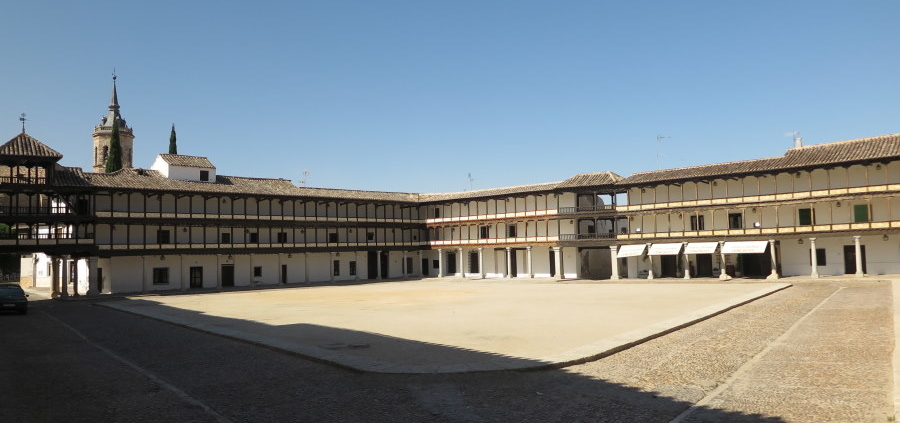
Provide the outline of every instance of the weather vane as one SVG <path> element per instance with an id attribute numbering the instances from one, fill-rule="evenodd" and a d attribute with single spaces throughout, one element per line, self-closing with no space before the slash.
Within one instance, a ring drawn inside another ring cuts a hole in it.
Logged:
<path id="1" fill-rule="evenodd" d="M 25 113 L 21 113 L 19 120 L 21 121 L 22 125 L 22 133 L 25 133 L 25 129 L 26 115 Z"/>

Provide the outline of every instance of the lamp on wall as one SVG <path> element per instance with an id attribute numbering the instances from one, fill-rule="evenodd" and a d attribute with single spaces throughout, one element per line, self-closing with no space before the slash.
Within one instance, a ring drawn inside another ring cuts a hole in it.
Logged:
<path id="1" fill-rule="evenodd" d="M 233 257 L 230 253 L 227 257 L 228 262 L 229 261 L 233 260 Z"/>
<path id="2" fill-rule="evenodd" d="M 836 207 L 841 207 L 841 202 L 839 201 L 837 202 L 836 203 Z"/>
<path id="3" fill-rule="evenodd" d="M 292 258 L 292 254 L 289 253 L 287 256 L 287 258 L 290 258 L 288 259 Z"/>
<path id="4" fill-rule="evenodd" d="M 801 238 L 802 239 L 798 239 L 797 243 L 799 244 L 803 244 L 803 239 Z"/>
<path id="5" fill-rule="evenodd" d="M 882 239 L 883 241 L 887 241 L 889 240 L 889 236 L 886 234 L 884 235 L 883 235 Z"/>
<path id="6" fill-rule="evenodd" d="M 161 255 L 160 258 L 160 260 L 165 260 L 165 256 L 163 255 Z"/>

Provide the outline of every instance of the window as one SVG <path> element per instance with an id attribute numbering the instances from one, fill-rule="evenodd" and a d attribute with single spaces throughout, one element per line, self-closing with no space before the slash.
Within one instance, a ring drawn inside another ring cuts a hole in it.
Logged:
<path id="1" fill-rule="evenodd" d="M 858 204 L 853 206 L 854 223 L 866 222 L 870 221 L 869 206 L 866 204 Z"/>
<path id="2" fill-rule="evenodd" d="M 201 170 L 200 173 L 200 181 L 209 181 L 209 171 L 205 170 Z"/>
<path id="3" fill-rule="evenodd" d="M 826 258 L 826 252 L 825 248 L 817 248 L 815 252 L 817 261 L 817 266 L 823 266 L 827 265 Z M 811 266 L 811 251 L 810 254 L 810 258 L 809 263 Z"/>
<path id="4" fill-rule="evenodd" d="M 351 276 L 355 276 L 356 274 L 356 261 L 350 261 L 349 264 L 349 275 Z"/>
<path id="5" fill-rule="evenodd" d="M 406 265 L 405 269 L 405 273 L 407 274 L 411 274 L 412 273 L 413 263 L 413 259 L 412 257 L 408 257 L 407 256 L 405 265 Z"/>
<path id="6" fill-rule="evenodd" d="M 440 261 L 438 260 L 432 260 L 432 265 L 433 269 L 439 269 L 440 267 Z"/>
<path id="7" fill-rule="evenodd" d="M 434 207 L 434 218 L 440 218 L 440 208 L 436 207 L 435 209 Z"/>
<path id="8" fill-rule="evenodd" d="M 742 229 L 742 213 L 729 213 L 728 215 L 729 229 Z"/>
<path id="9" fill-rule="evenodd" d="M 375 237 L 375 236 L 374 232 L 367 232 L 367 241 L 374 241 Z"/>
<path id="10" fill-rule="evenodd" d="M 508 225 L 508 237 L 512 238 L 516 237 L 516 225 Z"/>
<path id="11" fill-rule="evenodd" d="M 340 260 L 334 260 L 333 263 L 333 275 L 335 276 L 339 276 L 340 274 Z"/>
<path id="12" fill-rule="evenodd" d="M 169 268 L 153 268 L 153 285 L 165 285 L 169 284 Z"/>
<path id="13" fill-rule="evenodd" d="M 157 233 L 157 242 L 160 244 L 166 244 L 170 243 L 170 231 L 168 230 L 158 230 Z"/>
<path id="14" fill-rule="evenodd" d="M 586 227 L 588 235 L 589 234 L 593 234 L 597 232 L 596 231 L 595 225 L 591 224 L 590 224 Z"/>
<path id="15" fill-rule="evenodd" d="M 489 238 L 490 228 L 489 226 L 481 226 L 480 229 L 480 237 L 481 239 L 485 239 Z"/>
<path id="16" fill-rule="evenodd" d="M 705 230 L 705 223 L 703 215 L 691 215 L 690 218 L 690 229 L 694 231 Z"/>
<path id="17" fill-rule="evenodd" d="M 259 241 L 259 234 L 255 232 L 251 232 L 253 233 L 249 233 L 249 243 L 258 243 Z"/>
<path id="18" fill-rule="evenodd" d="M 226 244 L 231 243 L 231 233 L 222 233 L 221 236 L 221 243 L 225 243 Z"/>
<path id="19" fill-rule="evenodd" d="M 814 225 L 815 223 L 814 214 L 814 210 L 811 208 L 803 208 L 798 210 L 798 223 L 800 226 L 809 225 Z"/>
<path id="20" fill-rule="evenodd" d="M 262 266 L 255 266 L 253 269 L 253 276 L 256 277 L 262 277 Z"/>
<path id="21" fill-rule="evenodd" d="M 338 234 L 335 232 L 328 234 L 328 242 L 331 243 L 337 243 L 338 241 Z"/>
<path id="22" fill-rule="evenodd" d="M 277 242 L 280 243 L 287 243 L 287 233 L 285 232 L 280 232 L 278 233 L 277 234 Z"/>

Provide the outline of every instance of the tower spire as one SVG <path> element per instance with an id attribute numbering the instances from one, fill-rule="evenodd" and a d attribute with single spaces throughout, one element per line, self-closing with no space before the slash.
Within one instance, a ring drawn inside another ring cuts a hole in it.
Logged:
<path id="1" fill-rule="evenodd" d="M 112 77 L 113 85 L 111 98 L 109 108 L 109 110 L 115 112 L 116 115 L 118 115 L 119 106 L 117 97 L 116 82 L 117 77 L 114 72 Z"/>

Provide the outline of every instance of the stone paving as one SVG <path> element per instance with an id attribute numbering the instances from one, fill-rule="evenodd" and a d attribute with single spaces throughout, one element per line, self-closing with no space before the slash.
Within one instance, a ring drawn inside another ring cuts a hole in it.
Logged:
<path id="1" fill-rule="evenodd" d="M 780 283 L 679 284 L 559 284 L 549 281 L 524 283 L 458 279 L 249 291 L 214 294 L 133 297 L 122 301 L 103 302 L 105 306 L 272 347 L 364 371 L 395 373 L 444 373 L 554 367 L 598 358 L 790 286 Z"/>

